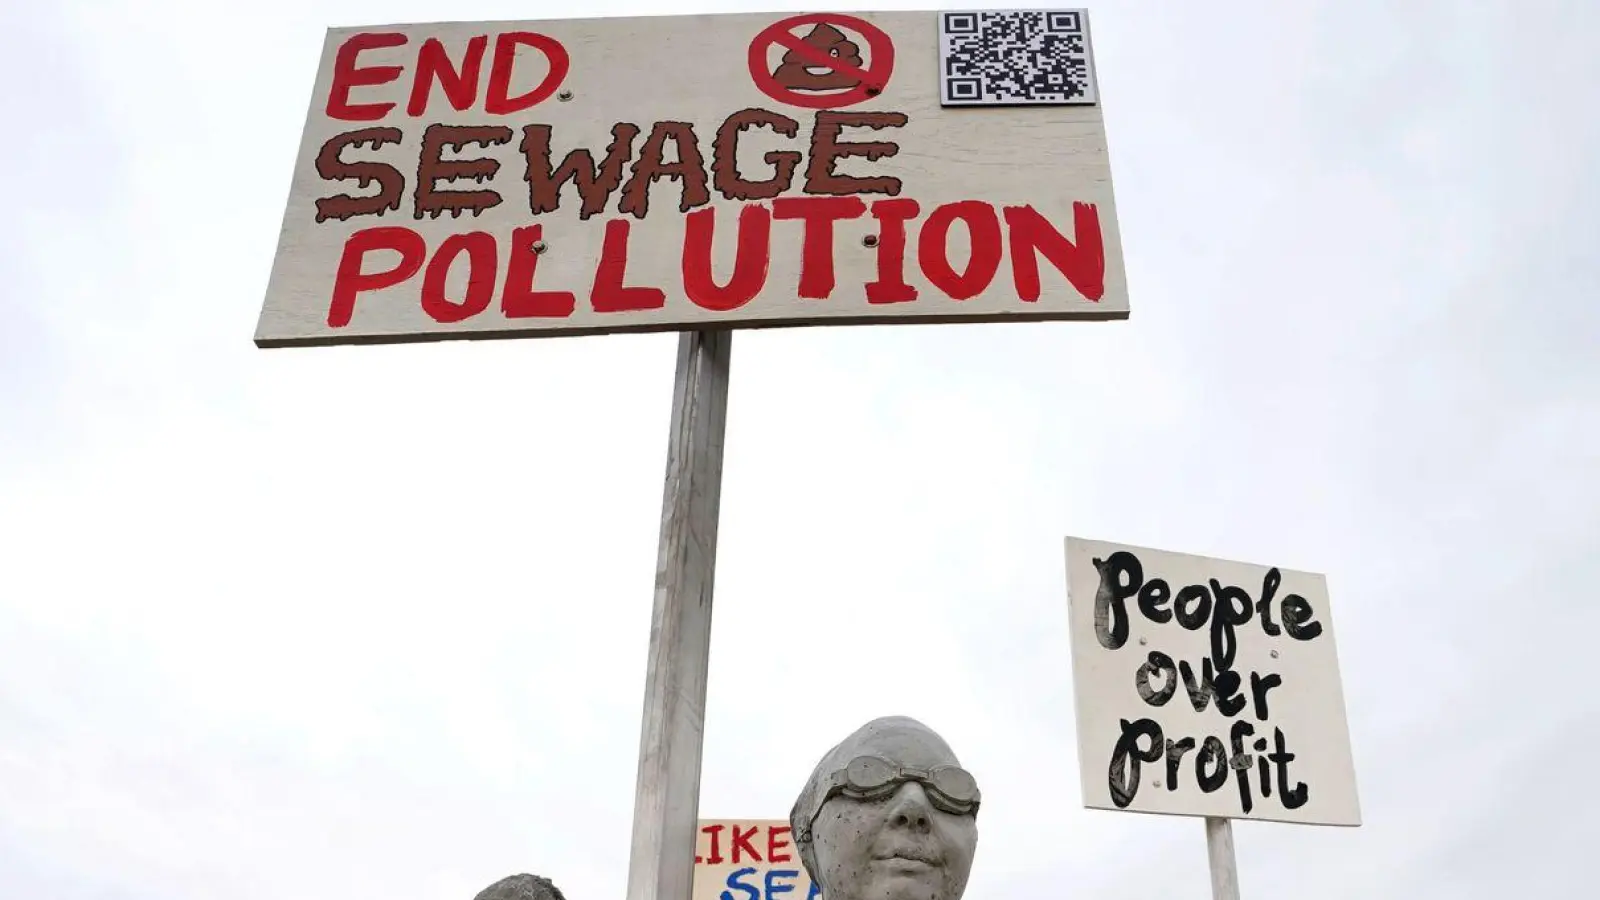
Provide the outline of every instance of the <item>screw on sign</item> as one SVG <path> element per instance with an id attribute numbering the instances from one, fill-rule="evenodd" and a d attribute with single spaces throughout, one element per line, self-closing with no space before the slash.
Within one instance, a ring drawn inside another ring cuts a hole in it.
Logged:
<path id="1" fill-rule="evenodd" d="M 816 109 L 837 108 L 856 104 L 883 92 L 894 67 L 894 44 L 886 32 L 861 18 L 840 14 L 820 13 L 789 17 L 766 27 L 752 40 L 749 50 L 749 69 L 756 86 L 769 97 L 783 104 Z M 786 50 L 775 68 L 770 62 L 769 52 L 776 46 Z M 795 32 L 810 25 L 804 35 Z"/>

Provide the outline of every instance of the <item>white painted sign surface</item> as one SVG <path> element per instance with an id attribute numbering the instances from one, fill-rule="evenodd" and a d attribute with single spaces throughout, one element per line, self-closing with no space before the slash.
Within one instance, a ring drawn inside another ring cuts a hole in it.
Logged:
<path id="1" fill-rule="evenodd" d="M 932 11 L 858 14 L 751 14 L 341 28 L 328 31 L 256 339 L 261 347 L 721 327 L 869 322 L 1126 318 L 1128 299 L 1103 126 L 1084 16 L 1014 12 L 956 21 L 957 36 Z M 948 107 L 940 99 L 955 68 L 972 97 Z"/>
<path id="2" fill-rule="evenodd" d="M 1066 544 L 1070 627 L 1081 783 L 1086 807 L 1111 810 L 1351 826 L 1360 825 L 1360 813 L 1329 601 L 1324 576 L 1143 548 L 1068 538 Z"/>

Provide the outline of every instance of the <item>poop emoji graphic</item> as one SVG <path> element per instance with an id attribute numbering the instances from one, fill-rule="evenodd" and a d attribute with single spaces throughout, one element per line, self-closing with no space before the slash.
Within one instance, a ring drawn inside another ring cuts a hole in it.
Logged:
<path id="1" fill-rule="evenodd" d="M 854 88 L 861 83 L 860 77 L 831 67 L 824 62 L 824 58 L 847 65 L 858 71 L 864 68 L 859 46 L 831 24 L 816 24 L 801 42 L 816 52 L 806 53 L 792 47 L 785 53 L 772 75 L 777 84 L 792 90 L 805 91 L 825 91 Z"/>

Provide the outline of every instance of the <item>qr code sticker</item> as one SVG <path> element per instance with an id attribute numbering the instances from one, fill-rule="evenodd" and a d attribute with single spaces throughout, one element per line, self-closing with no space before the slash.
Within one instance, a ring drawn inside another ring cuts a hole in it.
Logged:
<path id="1" fill-rule="evenodd" d="M 1016 10 L 1012 11 L 940 12 L 941 101 L 943 106 L 1094 105 L 1098 100 L 1090 50 L 1086 10 Z"/>

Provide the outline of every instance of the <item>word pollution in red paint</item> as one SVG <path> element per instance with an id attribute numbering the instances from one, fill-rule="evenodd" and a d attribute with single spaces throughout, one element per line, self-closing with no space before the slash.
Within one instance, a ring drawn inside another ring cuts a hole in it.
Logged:
<path id="1" fill-rule="evenodd" d="M 860 286 L 869 305 L 889 305 L 917 301 L 919 290 L 906 281 L 907 249 L 915 241 L 918 265 L 925 280 L 945 298 L 960 301 L 981 295 L 998 279 L 1003 257 L 1009 256 L 1011 280 L 1018 300 L 1036 303 L 1042 291 L 1041 257 L 1086 299 L 1097 302 L 1104 294 L 1105 257 L 1100 219 L 1095 205 L 1074 202 L 1071 239 L 1031 205 L 997 207 L 985 201 L 971 200 L 936 205 L 912 232 L 922 210 L 915 199 L 897 197 L 868 203 L 858 196 L 777 197 L 768 203 L 746 203 L 719 225 L 734 232 L 734 266 L 722 283 L 713 275 L 712 246 L 719 228 L 717 207 L 707 207 L 686 214 L 677 284 L 629 284 L 628 265 L 632 222 L 625 216 L 606 221 L 590 284 L 534 287 L 543 243 L 542 225 L 535 222 L 496 236 L 485 231 L 451 234 L 431 248 L 418 232 L 403 226 L 372 227 L 355 232 L 347 240 L 335 274 L 327 320 L 333 329 L 350 325 L 361 294 L 397 287 L 422 275 L 414 295 L 424 313 L 443 325 L 461 322 L 484 313 L 497 300 L 506 320 L 568 318 L 577 311 L 577 287 L 586 287 L 588 308 L 603 315 L 664 309 L 669 288 L 702 310 L 725 313 L 743 308 L 767 287 L 775 223 L 797 223 L 799 283 L 778 287 L 808 300 L 826 301 L 837 293 L 835 224 L 870 216 L 877 223 L 876 278 Z M 950 237 L 957 226 L 966 230 L 970 252 L 959 268 L 949 254 Z M 453 266 L 468 267 L 463 295 L 450 298 L 445 287 Z M 367 256 L 382 253 L 398 257 L 389 267 L 368 270 Z"/>
<path id="2" fill-rule="evenodd" d="M 546 35 L 529 32 L 506 32 L 495 35 L 491 54 L 489 34 L 472 36 L 452 53 L 436 36 L 423 40 L 409 56 L 411 79 L 406 115 L 415 118 L 426 114 L 436 86 L 452 108 L 460 112 L 479 108 L 490 115 L 506 115 L 526 110 L 549 98 L 569 73 L 570 57 L 560 42 Z M 400 32 L 361 32 L 348 37 L 336 50 L 331 82 L 324 109 L 327 116 L 340 121 L 381 121 L 397 106 L 392 102 L 360 102 L 354 97 L 361 90 L 395 82 L 407 71 L 405 66 L 362 63 L 361 54 L 408 46 L 411 38 Z M 548 69 L 535 86 L 513 96 L 513 84 L 529 76 L 536 55 L 544 58 Z M 480 91 L 487 59 L 487 82 Z"/>
<path id="3" fill-rule="evenodd" d="M 842 14 L 821 13 L 787 17 L 765 28 L 752 40 L 748 52 L 748 66 L 754 83 L 766 95 L 779 103 L 813 109 L 837 108 L 854 105 L 884 92 L 894 65 L 894 47 L 892 39 L 878 27 L 862 19 Z M 777 46 L 785 51 L 775 67 L 770 61 L 770 52 Z M 802 36 L 794 30 L 808 27 Z M 852 33 L 860 37 L 860 42 L 851 37 Z"/>

